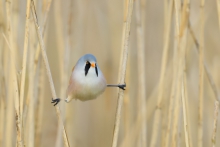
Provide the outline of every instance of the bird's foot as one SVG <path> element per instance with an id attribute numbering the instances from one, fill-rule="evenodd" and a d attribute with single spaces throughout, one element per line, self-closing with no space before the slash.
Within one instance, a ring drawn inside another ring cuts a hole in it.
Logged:
<path id="1" fill-rule="evenodd" d="M 54 103 L 54 107 L 55 106 L 60 102 L 60 98 L 53 99 L 52 97 L 52 102 L 50 103 Z"/>
<path id="2" fill-rule="evenodd" d="M 122 84 L 120 85 L 119 83 L 118 87 L 123 90 L 125 90 L 126 84 Z"/>

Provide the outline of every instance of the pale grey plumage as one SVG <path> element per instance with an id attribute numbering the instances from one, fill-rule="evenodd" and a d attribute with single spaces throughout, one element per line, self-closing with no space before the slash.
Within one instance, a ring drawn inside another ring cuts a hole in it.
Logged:
<path id="1" fill-rule="evenodd" d="M 106 81 L 101 71 L 98 66 L 97 61 L 94 55 L 90 54 L 86 54 L 79 59 L 76 64 L 72 71 L 72 73 L 69 81 L 69 85 L 67 89 L 67 97 L 65 101 L 68 102 L 69 102 L 73 99 L 78 99 L 82 101 L 84 101 L 94 99 L 100 95 L 105 90 L 106 86 Z M 86 67 L 86 63 L 90 65 L 87 65 L 87 68 Z M 87 73 L 88 72 L 86 75 L 86 70 L 87 69 Z M 97 66 L 97 70 L 96 72 L 96 68 Z"/>

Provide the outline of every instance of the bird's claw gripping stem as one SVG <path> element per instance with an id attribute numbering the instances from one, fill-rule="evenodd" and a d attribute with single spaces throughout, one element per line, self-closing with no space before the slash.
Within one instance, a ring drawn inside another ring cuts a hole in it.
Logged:
<path id="1" fill-rule="evenodd" d="M 125 90 L 126 84 L 122 84 L 120 85 L 119 83 L 118 87 L 123 90 Z"/>
<path id="2" fill-rule="evenodd" d="M 54 103 L 54 107 L 55 106 L 60 102 L 60 98 L 53 99 L 52 97 L 52 102 L 50 103 Z"/>

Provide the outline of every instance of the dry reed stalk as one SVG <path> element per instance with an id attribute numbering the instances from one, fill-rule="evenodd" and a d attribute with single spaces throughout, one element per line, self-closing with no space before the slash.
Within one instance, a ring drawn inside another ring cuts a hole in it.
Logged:
<path id="1" fill-rule="evenodd" d="M 181 51 L 178 51 L 178 58 L 176 62 L 178 62 L 177 76 L 176 87 L 175 100 L 174 110 L 173 119 L 170 121 L 173 121 L 173 126 L 172 124 L 173 128 L 172 131 L 171 146 L 173 147 L 177 146 L 178 142 L 178 128 L 180 112 L 180 100 L 181 92 L 180 94 L 181 86 L 181 82 L 182 66 L 182 60 L 181 55 L 182 55 Z"/>
<path id="2" fill-rule="evenodd" d="M 42 54 L 46 69 L 49 82 L 51 90 L 51 91 L 53 98 L 57 98 L 53 82 L 51 72 L 50 73 L 50 68 L 46 53 L 44 43 L 42 38 L 42 34 L 40 30 L 40 26 L 39 26 L 36 13 L 34 3 L 32 0 L 32 14 L 34 19 L 35 27 L 37 34 L 39 42 L 41 49 Z M 68 146 L 69 147 L 69 144 L 66 132 L 64 125 L 62 121 L 60 109 L 58 105 L 55 106 L 57 117 L 58 117 L 59 125 L 63 126 L 62 127 L 63 133 L 63 137 L 65 146 Z"/>
<path id="3" fill-rule="evenodd" d="M 5 103 L 4 99 L 3 95 L 4 97 L 3 92 L 3 87 L 1 93 L 0 108 L 0 119 L 2 120 L 0 124 L 0 135 L 1 133 L 0 138 L 0 146 L 4 146 L 4 136 L 3 138 L 4 134 L 3 136 L 4 132 L 4 128 L 6 124 L 5 123 Z"/>
<path id="4" fill-rule="evenodd" d="M 47 20 L 48 16 L 48 12 L 49 12 L 52 0 L 49 0 L 47 6 L 44 18 L 42 30 L 42 35 L 45 39 L 44 35 L 45 33 Z M 34 59 L 34 66 L 33 70 L 34 68 L 34 73 L 36 74 L 37 67 L 39 58 L 41 52 L 40 48 L 41 50 L 39 43 L 37 43 L 37 47 Z M 23 120 L 26 120 L 27 112 L 27 107 L 29 104 L 29 98 L 31 97 L 27 97 L 26 102 L 26 103 L 23 114 Z M 27 95 L 31 95 L 29 93 L 29 90 Z"/>
<path id="5" fill-rule="evenodd" d="M 37 42 L 37 38 L 36 40 L 37 48 L 35 53 L 34 62 L 34 69 L 33 67 L 34 73 L 34 78 L 37 73 L 37 67 L 40 56 L 41 51 L 40 48 L 41 50 L 39 43 Z M 44 37 L 45 32 L 46 28 L 46 24 L 48 16 L 48 14 L 51 4 L 51 0 L 48 2 L 48 3 L 45 15 L 42 29 L 42 34 L 43 38 L 47 39 L 47 37 Z M 26 102 L 26 106 L 30 105 L 29 104 L 29 98 L 31 97 L 27 97 Z M 24 116 L 23 120 L 24 118 L 25 120 L 26 116 L 25 118 L 27 111 L 26 112 L 27 108 L 27 106 L 25 110 L 23 113 L 25 113 Z M 29 90 L 27 95 L 30 95 L 30 91 Z"/>
<path id="6" fill-rule="evenodd" d="M 132 126 L 131 125 L 130 132 L 127 134 L 126 134 L 122 142 L 119 147 L 126 147 L 131 146 L 133 147 L 134 145 L 134 143 L 138 137 L 139 133 L 140 135 L 139 131 L 140 132 L 143 125 L 143 119 L 141 115 L 138 115 L 137 119 L 136 120 Z"/>
<path id="7" fill-rule="evenodd" d="M 215 100 L 219 100 L 218 92 L 217 87 L 214 81 L 212 75 L 211 77 L 210 71 L 207 66 L 207 64 L 205 60 L 203 60 L 203 64 L 206 75 L 213 91 L 215 95 Z M 198 41 L 195 36 L 194 32 L 191 27 L 190 22 L 188 22 L 188 26 L 190 33 L 191 36 L 196 46 L 197 52 L 198 54 L 199 52 L 199 50 L 200 46 Z"/>
<path id="8" fill-rule="evenodd" d="M 189 18 L 189 2 L 190 1 L 186 0 L 184 2 L 182 14 L 181 18 L 182 18 L 180 30 L 180 37 L 182 37 L 182 45 L 181 45 L 183 52 L 183 62 L 182 79 L 182 85 L 181 87 L 182 91 L 181 96 L 183 112 L 184 131 L 185 135 L 185 143 L 187 147 L 190 147 L 190 143 L 189 130 L 187 118 L 188 114 L 187 116 L 187 98 L 186 90 L 184 89 L 188 88 L 186 86 L 186 78 L 185 80 L 186 72 L 185 74 L 186 66 L 186 55 L 187 41 L 187 37 L 188 33 L 187 26 Z"/>
<path id="9" fill-rule="evenodd" d="M 212 147 L 215 147 L 216 145 L 216 135 L 217 129 L 218 119 L 219 107 L 219 103 L 216 99 L 215 104 L 214 119 L 213 125 L 212 140 L 211 139 L 212 143 Z"/>
<path id="10" fill-rule="evenodd" d="M 47 38 L 45 37 L 44 36 L 46 28 L 46 24 L 48 19 L 48 15 L 51 5 L 52 0 L 49 0 L 47 6 L 44 18 L 42 30 L 42 34 L 43 38 Z M 34 70 L 36 73 L 36 69 L 37 67 L 38 61 L 40 54 L 41 49 L 39 43 L 37 43 L 37 47 L 35 55 L 35 59 Z"/>
<path id="11" fill-rule="evenodd" d="M 141 140 L 141 145 L 142 147 L 146 147 L 147 145 L 147 129 L 146 110 L 146 90 L 145 75 L 146 77 L 145 70 L 145 50 L 144 37 L 143 24 L 143 20 L 141 20 L 143 14 L 141 12 L 141 7 L 140 0 L 137 0 L 136 3 L 136 21 L 137 25 L 136 29 L 137 37 L 137 45 L 138 71 L 138 88 L 139 90 L 138 95 L 140 103 L 140 113 L 138 113 L 142 116 L 143 120 L 141 128 L 140 138 Z"/>
<path id="12" fill-rule="evenodd" d="M 37 107 L 38 106 L 36 111 L 37 115 L 36 113 L 37 118 L 36 123 L 36 147 L 40 146 L 41 142 L 42 134 L 42 125 L 43 119 L 44 105 L 44 101 L 45 85 L 45 77 L 43 73 L 45 72 L 43 66 L 43 62 L 40 61 L 39 72 L 39 76 L 38 74 L 39 78 L 38 91 L 39 96 L 38 99 L 38 103 Z"/>
<path id="13" fill-rule="evenodd" d="M 6 97 L 5 93 L 6 89 L 5 86 L 6 88 L 5 83 L 6 85 L 5 80 L 4 73 L 2 72 L 0 72 L 0 121 L 1 119 L 0 124 L 0 146 L 4 146 L 4 136 L 3 138 L 4 134 L 3 136 L 4 132 L 5 120 L 5 97 Z M 2 48 L 0 48 L 0 71 L 3 71 L 3 56 L 4 54 L 3 49 L 4 43 L 2 38 L 0 41 L 0 43 L 2 46 Z"/>
<path id="14" fill-rule="evenodd" d="M 217 8 L 218 12 L 217 11 L 218 15 L 219 27 L 220 30 L 220 1 L 218 0 L 216 0 L 217 4 Z"/>
<path id="15" fill-rule="evenodd" d="M 131 116 L 130 113 L 131 104 L 130 97 L 129 93 L 125 93 L 124 96 L 123 104 L 124 108 L 123 113 L 122 115 L 124 116 L 123 125 L 122 123 L 123 128 L 120 130 L 124 130 L 122 132 L 122 134 L 125 134 L 129 132 L 130 130 L 130 124 L 131 126 L 130 117 Z M 128 57 L 127 66 L 127 70 L 126 68 L 127 72 L 126 75 L 127 75 L 125 79 L 126 83 L 130 83 L 130 77 L 129 79 L 131 72 L 131 67 L 130 69 L 131 65 L 131 57 L 129 53 Z M 128 12 L 128 0 L 124 0 L 123 11 L 124 9 L 124 20 L 126 20 L 126 16 Z M 127 90 L 129 91 L 130 86 L 127 86 L 126 89 Z M 126 24 L 124 23 L 123 29 L 125 29 Z M 122 40 L 124 40 L 124 35 L 123 33 Z M 121 57 L 120 62 L 120 66 L 122 61 L 122 59 Z M 123 50 L 121 50 L 121 55 L 123 54 Z M 122 46 L 123 48 L 123 43 L 121 44 Z"/>
<path id="16" fill-rule="evenodd" d="M 34 89 L 35 85 L 36 85 L 35 80 L 34 65 L 34 44 L 32 43 L 30 43 L 29 58 L 29 87 L 28 92 L 29 90 L 29 95 L 27 95 L 31 98 L 29 98 L 28 113 L 28 132 L 27 143 L 28 147 L 32 147 L 34 146 L 35 134 L 35 107 L 34 103 L 35 103 Z M 35 40 L 34 33 L 34 29 L 35 28 L 31 27 L 30 42 L 33 42 Z"/>
<path id="17" fill-rule="evenodd" d="M 8 74 L 6 81 L 6 87 L 8 87 L 6 93 L 7 93 L 6 100 L 7 100 L 6 103 L 6 118 L 5 122 L 7 122 L 5 126 L 5 132 L 4 136 L 5 134 L 4 141 L 5 139 L 4 143 L 5 147 L 11 147 L 12 145 L 12 141 L 10 137 L 12 136 L 12 132 L 14 124 L 13 121 L 14 123 L 14 116 L 13 99 L 13 94 L 11 88 L 13 87 L 12 82 L 12 78 L 9 78 L 11 74 L 10 65 L 9 51 L 7 49 L 5 52 L 5 56 L 7 57 L 6 61 L 7 67 L 6 69 Z"/>
<path id="18" fill-rule="evenodd" d="M 74 125 L 75 115 L 75 110 L 73 109 L 77 108 L 71 105 L 67 105 L 65 111 L 66 112 L 65 117 L 65 123 L 67 130 L 71 130 L 69 134 L 69 137 L 71 137 L 70 143 L 72 146 L 76 146 L 76 140 L 74 138 L 75 131 L 74 129 L 75 123 Z M 72 51 L 76 48 L 74 48 L 73 37 L 73 27 L 72 27 L 74 15 L 73 16 L 74 4 L 75 4 L 74 1 L 70 1 L 70 3 L 68 13 L 68 23 L 67 21 L 68 26 L 67 39 L 67 45 L 66 54 L 71 53 L 70 50 Z M 68 55 L 66 58 L 67 62 L 68 61 L 70 60 Z M 67 73 L 69 73 L 68 67 L 66 72 Z M 67 65 L 65 66 L 67 67 L 69 66 Z M 69 77 L 68 75 L 66 78 Z M 74 105 L 76 104 L 75 102 Z"/>
<path id="19" fill-rule="evenodd" d="M 0 145 L 3 146 L 3 137 L 4 131 L 5 121 L 5 117 L 4 112 L 5 114 L 5 107 L 4 109 L 5 105 L 3 94 L 3 89 L 4 91 L 3 87 L 3 83 L 1 81 L 1 85 L 0 88 L 1 86 L 0 97 L 0 120 L 2 120 L 0 123 L 0 135 L 1 133 L 0 138 Z"/>
<path id="20" fill-rule="evenodd" d="M 19 100 L 19 95 L 17 79 L 16 70 L 15 54 L 15 50 L 13 42 L 13 37 L 11 22 L 11 16 L 12 18 L 11 11 L 11 2 L 12 1 L 8 0 L 6 2 L 6 7 L 7 25 L 7 35 L 9 40 L 7 41 L 6 37 L 3 35 L 4 36 L 9 47 L 10 53 L 10 71 L 9 90 L 8 90 L 10 94 L 8 95 L 8 99 L 9 99 L 8 103 L 12 103 L 12 104 L 9 104 L 10 107 L 9 112 L 10 110 L 10 114 L 7 115 L 12 115 L 12 116 L 8 116 L 8 127 L 6 130 L 6 131 L 10 131 L 6 133 L 6 142 L 6 147 L 11 146 L 12 140 L 11 142 L 12 131 L 13 119 L 12 121 L 13 114 L 13 112 L 11 112 L 13 108 L 12 106 L 13 104 L 13 102 L 12 101 L 14 100 L 15 111 L 16 116 L 15 118 L 16 122 L 17 136 L 17 141 L 16 143 L 18 147 L 22 147 L 23 145 L 21 130 L 20 112 Z M 7 139 L 7 138 L 11 138 L 9 139 Z M 14 97 L 14 99 L 12 98 Z"/>
<path id="21" fill-rule="evenodd" d="M 204 0 L 201 0 L 200 3 L 200 38 L 199 59 L 199 105 L 198 128 L 198 147 L 202 147 L 203 145 L 203 108 L 204 110 L 203 103 L 203 98 L 204 80 L 204 68 L 203 64 L 204 58 Z"/>
<path id="22" fill-rule="evenodd" d="M 35 55 L 34 58 L 33 71 L 34 75 L 33 76 L 35 77 L 40 75 L 37 75 L 37 68 L 38 62 L 40 58 L 40 50 L 37 50 L 40 48 L 38 44 L 37 47 L 37 48 L 34 54 Z M 26 122 L 28 122 L 24 120 L 27 120 L 28 106 L 29 108 L 30 98 L 30 90 L 28 90 L 27 94 L 27 98 L 25 104 L 23 114 L 23 126 L 26 126 Z M 38 124 L 40 121 L 42 119 L 37 117 L 40 115 L 35 115 L 37 116 L 36 119 L 36 127 L 37 129 L 35 130 L 38 130 Z M 36 113 L 40 112 L 39 113 L 41 112 L 37 111 L 39 110 L 38 108 L 42 108 L 44 106 L 41 106 L 43 104 L 39 102 L 39 103 L 36 104 L 42 104 L 40 105 L 38 105 L 36 106 L 37 112 Z M 40 84 L 35 80 L 36 83 L 35 86 L 36 87 Z M 34 41 L 38 39 L 32 39 Z M 43 99 L 40 97 L 39 95 L 39 99 Z M 36 88 L 34 88 L 35 90 L 36 92 Z M 35 92 L 34 92 L 35 94 L 37 93 Z M 35 138 L 38 139 L 37 137 Z M 45 38 L 47 38 L 46 36 Z M 45 86 L 44 84 L 43 86 Z M 39 122 L 38 120 L 39 118 Z M 36 134 L 37 135 L 37 131 Z M 35 45 L 34 46 L 35 48 Z M 41 92 L 40 93 L 41 95 Z"/>
<path id="23" fill-rule="evenodd" d="M 14 136 L 12 134 L 13 127 L 14 125 L 13 121 L 14 123 L 14 113 L 13 100 L 12 96 L 13 98 L 13 94 L 11 88 L 7 90 L 8 94 L 7 95 L 6 114 L 6 123 L 7 121 L 5 128 L 6 126 L 5 131 L 5 147 L 10 147 L 12 146 L 12 142 L 13 142 L 10 137 L 10 136 Z M 8 84 L 7 85 L 8 87 L 12 87 L 14 86 L 10 84 L 12 83 L 11 77 L 8 81 L 7 79 Z"/>
<path id="24" fill-rule="evenodd" d="M 169 104 L 168 117 L 168 124 L 165 136 L 165 141 L 164 145 L 165 147 L 169 147 L 170 141 L 171 131 L 171 127 L 173 120 L 173 119 L 174 105 L 176 98 L 175 100 L 177 85 L 177 78 L 178 80 L 177 76 L 178 62 L 177 63 L 178 57 L 176 43 L 175 41 L 174 43 L 173 64 L 173 73 L 172 86 L 171 91 Z"/>
<path id="25" fill-rule="evenodd" d="M 180 74 L 180 69 L 178 69 L 177 78 L 176 84 L 177 88 L 175 96 L 176 101 L 175 99 L 174 111 L 173 118 L 171 121 L 173 121 L 173 126 L 172 124 L 173 128 L 172 130 L 171 145 L 172 147 L 176 147 L 177 146 L 178 138 L 178 126 L 180 111 L 180 98 L 179 100 L 180 96 L 180 77 L 179 77 L 181 73 Z M 179 62 L 181 61 L 176 61 Z"/>
<path id="26" fill-rule="evenodd" d="M 13 94 L 13 78 L 9 78 L 7 82 L 9 83 L 6 85 L 11 87 L 8 90 L 9 93 L 7 95 L 7 103 L 6 107 L 7 109 L 6 113 L 7 115 L 6 120 L 7 124 L 6 122 L 6 127 L 5 132 L 6 130 L 5 137 L 5 146 L 7 147 L 11 147 L 13 142 L 10 137 L 11 136 L 13 136 L 12 129 L 13 131 L 14 121 L 14 109 L 13 105 L 14 101 L 13 96 L 14 92 Z M 12 69 L 13 67 L 13 63 L 9 62 L 10 63 L 9 66 L 10 68 L 8 69 Z M 12 75 L 12 70 L 9 71 L 11 71 L 9 76 L 12 77 L 13 73 Z"/>
<path id="27" fill-rule="evenodd" d="M 173 62 L 173 76 L 172 85 L 169 104 L 168 116 L 168 120 L 167 124 L 168 124 L 165 136 L 165 143 L 163 143 L 163 146 L 168 147 L 169 147 L 170 142 L 171 130 L 172 119 L 174 108 L 175 99 L 175 95 L 177 84 L 176 86 L 177 82 L 176 83 L 177 79 L 177 70 L 178 65 L 177 63 L 179 62 L 176 62 L 177 58 L 177 54 L 176 47 L 174 47 Z"/>
<path id="28" fill-rule="evenodd" d="M 21 131 L 21 121 L 19 109 L 19 92 L 17 78 L 16 72 L 17 74 L 16 68 L 15 53 L 12 49 L 10 42 L 12 43 L 12 39 L 12 38 L 9 37 L 11 40 L 7 40 L 6 36 L 3 33 L 3 37 L 5 38 L 7 44 L 10 51 L 10 81 L 9 79 L 11 85 L 9 86 L 12 86 L 10 90 L 11 95 L 10 96 L 14 97 L 14 101 L 15 113 L 16 126 L 17 132 L 17 139 L 16 146 L 21 147 L 23 146 L 23 143 Z M 10 36 L 9 34 L 12 32 L 8 32 L 8 36 Z"/>
<path id="29" fill-rule="evenodd" d="M 57 41 L 57 45 L 59 57 L 60 73 L 61 76 L 60 81 L 60 97 L 65 98 L 66 96 L 66 90 L 69 76 L 68 75 L 68 62 L 69 60 L 67 48 L 65 45 L 65 42 L 66 38 L 63 32 L 66 32 L 66 30 L 63 31 L 63 25 L 64 19 L 61 18 L 63 18 L 61 8 L 61 2 L 62 1 L 58 0 L 56 2 L 55 0 L 55 5 L 54 14 L 56 14 L 55 20 L 56 28 L 57 28 L 55 32 L 56 32 Z M 62 137 L 61 139 L 62 133 L 62 129 L 60 125 L 57 131 L 56 146 L 56 147 L 60 147 L 62 143 Z M 61 105 L 60 103 L 60 108 L 63 116 L 65 113 L 65 106 L 63 102 Z"/>
<path id="30" fill-rule="evenodd" d="M 122 40 L 122 51 L 123 49 L 121 56 L 120 72 L 119 75 L 119 83 L 125 83 L 126 66 L 127 62 L 128 51 L 128 47 L 130 32 L 131 19 L 133 8 L 133 0 L 129 0 L 127 9 L 128 9 L 127 13 L 125 13 L 126 18 L 124 21 L 124 27 L 123 32 L 124 40 Z M 116 113 L 115 123 L 114 127 L 113 136 L 112 147 L 117 147 L 117 144 L 119 129 L 121 115 L 121 111 L 123 102 L 124 91 L 121 89 L 119 89 L 118 96 L 117 108 Z"/>
<path id="31" fill-rule="evenodd" d="M 190 147 L 189 138 L 189 130 L 187 120 L 187 110 L 186 103 L 185 90 L 184 77 L 183 75 L 182 86 L 182 94 L 181 98 L 182 98 L 183 111 L 184 125 L 185 140 L 186 147 Z"/>
<path id="32" fill-rule="evenodd" d="M 184 3 L 182 11 L 181 19 L 181 25 L 179 25 L 179 15 L 178 6 L 179 1 L 175 1 L 175 5 L 176 23 L 176 33 L 178 54 L 178 58 L 175 58 L 179 60 L 178 62 L 178 66 L 175 68 L 178 68 L 178 73 L 176 82 L 177 82 L 176 102 L 177 106 L 175 106 L 174 114 L 174 118 L 173 125 L 174 126 L 172 136 L 172 146 L 174 147 L 178 145 L 179 144 L 178 133 L 179 135 L 178 129 L 178 125 L 180 109 L 179 97 L 181 97 L 180 91 L 182 88 L 182 92 L 184 92 L 183 89 L 183 75 L 184 77 L 183 70 L 184 65 L 185 61 L 184 60 L 186 49 L 187 32 L 186 28 L 188 20 L 189 14 L 189 1 L 185 0 Z M 184 114 L 185 134 L 186 146 L 189 146 L 189 139 L 188 134 L 186 106 L 185 96 L 183 94 L 185 94 L 186 93 L 182 93 L 182 101 Z M 169 140 L 165 140 L 167 141 L 166 146 L 169 146 Z M 178 27 L 181 26 L 180 28 Z"/>
<path id="33" fill-rule="evenodd" d="M 157 141 L 158 137 L 159 130 L 161 118 L 161 106 L 164 90 L 164 83 L 165 73 L 167 65 L 167 60 L 169 45 L 170 34 L 171 20 L 172 16 L 173 0 L 171 0 L 169 4 L 169 9 L 168 16 L 166 18 L 166 22 L 164 30 L 164 38 L 163 55 L 161 63 L 161 71 L 159 85 L 159 91 L 157 102 L 157 106 L 155 112 L 155 114 L 153 122 L 153 127 L 152 138 L 150 143 L 150 147 L 152 147 L 156 146 Z"/>
<path id="34" fill-rule="evenodd" d="M 177 49 L 177 56 L 176 61 L 178 65 L 177 74 L 176 86 L 177 88 L 175 96 L 175 103 L 173 119 L 173 128 L 172 132 L 171 145 L 172 147 L 176 147 L 178 143 L 179 139 L 178 138 L 178 126 L 180 111 L 180 105 L 181 87 L 182 83 L 181 82 L 182 78 L 183 64 L 182 65 L 184 54 L 185 52 L 182 51 L 186 48 L 181 47 L 180 42 L 181 44 L 180 29 L 179 18 L 180 14 L 179 9 L 180 11 L 180 4 L 178 0 L 174 0 L 175 16 L 175 41 Z"/>
<path id="35" fill-rule="evenodd" d="M 52 0 L 48 0 L 46 8 L 46 11 L 44 15 L 44 18 L 42 26 L 42 37 L 45 38 L 44 36 L 45 34 L 46 26 L 48 18 L 48 16 L 51 6 Z M 37 43 L 37 48 L 35 56 L 35 63 L 38 63 L 38 61 L 41 49 L 39 43 Z"/>
<path id="36" fill-rule="evenodd" d="M 188 110 L 189 111 L 188 103 L 189 104 L 188 92 L 187 87 L 187 82 L 186 73 L 186 69 L 184 69 L 184 84 L 185 90 L 184 88 L 185 93 L 186 105 L 186 114 L 189 114 Z M 192 141 L 192 137 L 190 136 L 192 136 L 190 132 L 191 130 L 190 125 L 187 125 L 188 129 L 188 134 L 189 146 L 192 147 L 193 147 Z M 189 115 L 187 115 L 186 120 L 188 124 L 190 122 L 189 118 L 190 119 Z M 185 64 L 186 62 L 186 53 L 185 55 Z"/>
<path id="37" fill-rule="evenodd" d="M 40 48 L 37 38 L 34 38 L 32 42 L 35 42 L 35 44 L 33 48 L 35 49 L 36 47 L 36 51 L 34 50 L 34 60 L 33 71 L 35 79 L 35 83 L 34 94 L 35 94 L 34 97 L 37 98 L 36 103 L 36 110 L 35 115 L 36 113 L 35 122 L 35 144 L 33 145 L 38 146 L 40 146 L 41 142 L 42 134 L 42 124 L 43 120 L 44 102 L 44 96 L 45 88 L 44 77 L 45 79 L 43 72 L 44 72 L 43 63 L 42 61 L 41 63 Z M 46 26 L 47 15 L 49 10 L 48 11 L 48 7 L 50 7 L 50 1 L 48 6 L 45 2 L 42 6 L 46 8 L 46 12 L 43 23 L 42 35 L 44 36 L 44 34 Z M 43 17 L 43 10 L 41 10 L 41 17 Z M 46 38 L 47 40 L 47 36 L 43 38 Z M 30 91 L 29 89 L 28 93 Z M 30 98 L 29 96 L 28 99 Z M 45 4 L 46 6 L 44 6 Z M 48 35 L 47 33 L 46 35 Z M 29 106 L 29 103 L 28 104 Z"/>
<path id="38" fill-rule="evenodd" d="M 26 18 L 25 29 L 24 46 L 23 54 L 22 69 L 21 79 L 20 88 L 20 108 L 21 124 L 21 134 L 23 137 L 22 133 L 23 135 L 23 112 L 24 96 L 25 83 L 26 73 L 27 57 L 28 46 L 29 30 L 29 25 L 30 9 L 30 0 L 27 0 L 26 11 Z"/>
<path id="39" fill-rule="evenodd" d="M 4 92 L 4 88 L 6 88 L 2 85 L 4 85 L 3 82 L 4 80 L 3 79 L 4 77 L 3 72 L 0 72 L 0 120 L 3 120 L 0 123 L 0 146 L 3 146 L 3 136 L 4 122 L 5 118 L 4 120 L 4 103 L 5 105 L 4 100 L 3 94 Z M 0 71 L 3 71 L 3 49 L 4 43 L 3 45 L 3 40 L 1 37 L 0 42 L 1 45 L 0 50 Z M 1 16 L 2 11 L 0 11 L 0 21 L 2 17 L 1 18 L 2 14 Z M 2 31 L 2 29 L 0 26 L 0 31 Z M 0 7 L 1 5 L 2 1 L 1 3 L 0 1 Z M 1 20 L 0 23 L 1 25 Z"/>
<path id="40" fill-rule="evenodd" d="M 0 14 L 0 30 L 2 33 L 5 28 L 5 17 L 3 16 L 5 16 L 4 12 L 5 14 L 5 8 L 4 10 L 5 6 L 4 8 L 4 2 L 2 1 L 0 1 L 0 9 L 1 7 Z M 0 39 L 3 40 L 3 39 L 4 38 Z"/>
<path id="41" fill-rule="evenodd" d="M 124 109 L 123 113 L 124 119 L 123 128 L 124 126 L 123 131 L 124 129 L 123 133 L 125 134 L 130 133 L 131 119 L 131 100 L 130 95 L 129 93 L 125 93 L 124 96 L 124 102 L 123 100 Z M 128 54 L 127 68 L 126 79 L 126 83 L 130 83 L 131 80 L 130 80 L 131 70 L 130 72 L 131 68 L 130 69 L 131 65 L 131 56 L 130 58 Z M 126 90 L 129 91 L 130 87 L 129 85 L 128 87 L 127 85 Z"/>
<path id="42" fill-rule="evenodd" d="M 174 104 L 176 104 L 176 96 L 178 76 L 177 77 L 178 65 L 178 58 L 177 47 L 174 47 L 173 62 L 172 60 L 173 64 L 173 73 L 172 86 L 170 96 L 170 98 L 168 112 L 168 116 L 167 129 L 165 135 L 165 140 L 164 140 L 165 142 L 163 143 L 165 147 L 169 147 L 170 141 L 170 136 L 172 135 L 171 132 L 171 128 L 173 121 Z M 174 46 L 176 46 L 176 42 L 174 42 Z"/>

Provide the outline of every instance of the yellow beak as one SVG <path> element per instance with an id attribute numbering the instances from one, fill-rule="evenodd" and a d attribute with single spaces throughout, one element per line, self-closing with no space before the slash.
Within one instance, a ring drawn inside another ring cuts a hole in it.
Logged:
<path id="1" fill-rule="evenodd" d="M 91 63 L 91 66 L 94 67 L 96 66 L 95 63 Z"/>

